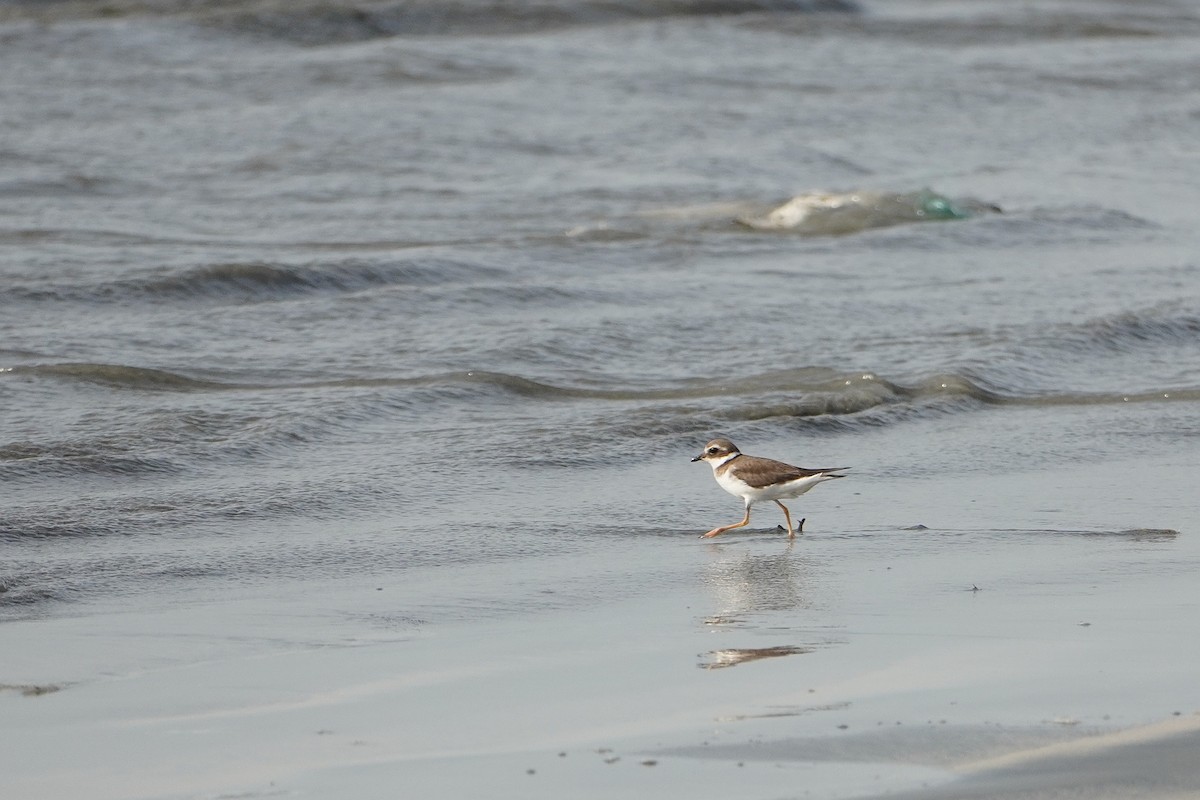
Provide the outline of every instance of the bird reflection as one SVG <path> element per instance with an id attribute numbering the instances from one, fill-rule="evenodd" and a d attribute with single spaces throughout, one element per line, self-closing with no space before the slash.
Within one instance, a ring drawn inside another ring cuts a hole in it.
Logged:
<path id="1" fill-rule="evenodd" d="M 784 551 L 770 554 L 740 552 L 735 555 L 729 548 L 713 547 L 714 558 L 705 568 L 702 578 L 714 597 L 715 611 L 702 619 L 706 626 L 748 627 L 753 616 L 806 608 L 811 605 L 809 589 L 811 565 L 793 553 L 793 544 L 789 543 Z M 698 666 L 704 669 L 723 669 L 752 661 L 812 652 L 812 647 L 788 644 L 768 647 L 740 648 L 724 648 L 704 653 Z"/>
<path id="2" fill-rule="evenodd" d="M 744 622 L 749 615 L 808 607 L 812 603 L 804 581 L 811 569 L 807 562 L 793 555 L 793 545 L 789 544 L 784 552 L 770 555 L 747 553 L 732 555 L 728 549 L 714 547 L 715 553 L 722 557 L 711 562 L 705 569 L 703 580 L 714 596 L 716 610 L 704 620 L 705 624 L 720 625 Z"/>
<path id="3" fill-rule="evenodd" d="M 778 646 L 762 648 L 735 648 L 711 651 L 704 656 L 705 660 L 698 665 L 705 669 L 717 669 L 729 667 L 755 660 L 812 652 L 812 648 L 789 646 Z"/>

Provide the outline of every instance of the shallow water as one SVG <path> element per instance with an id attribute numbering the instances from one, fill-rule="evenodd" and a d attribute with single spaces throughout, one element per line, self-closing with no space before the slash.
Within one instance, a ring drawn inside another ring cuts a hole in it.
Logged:
<path id="1" fill-rule="evenodd" d="M 1088 587 L 1096 574 L 1185 574 L 1197 564 L 1191 534 L 1200 422 L 1200 189 L 1200 14 L 1174 3 L 810 2 L 475 4 L 120 1 L 0 3 L 0 538 L 0 619 L 13 626 L 213 604 L 261 603 L 261 617 L 227 620 L 215 644 L 61 660 L 29 653 L 8 683 L 75 681 L 142 670 L 146 661 L 204 659 L 207 647 L 268 650 L 421 636 L 444 625 L 520 619 L 706 588 L 731 595 L 706 615 L 750 613 L 765 627 L 808 624 L 771 615 L 818 605 L 818 618 L 854 602 L 838 558 L 807 562 L 797 552 L 702 568 L 660 553 L 741 513 L 690 457 L 718 433 L 751 451 L 805 465 L 851 464 L 853 478 L 812 492 L 793 508 L 848 561 L 916 546 L 932 578 L 964 591 L 975 578 L 935 555 L 961 538 L 973 556 L 1012 567 L 1057 553 L 1080 568 L 1031 586 Z M 833 192 L 869 201 L 783 226 L 747 226 L 797 196 Z M 736 651 L 800 648 L 756 663 L 796 661 L 829 642 L 821 635 L 715 647 L 692 660 L 711 668 Z M 774 509 L 761 508 L 745 546 L 773 546 Z M 380 595 L 324 605 L 317 594 L 354 588 Z M 936 532 L 922 539 L 893 533 L 919 524 Z M 930 196 L 963 213 L 928 214 Z M 1084 476 L 1082 466 L 1112 468 L 1101 480 Z"/>
<path id="2" fill-rule="evenodd" d="M 541 528 L 583 515 L 604 465 L 682 460 L 714 433 L 803 464 L 828 456 L 879 476 L 1066 467 L 1077 460 L 1192 451 L 1200 424 L 1200 326 L 1195 225 L 1196 17 L 1169 4 L 880 4 L 812 14 L 780 4 L 733 3 L 699 12 L 676 2 L 628 8 L 568 2 L 527 8 L 381 4 L 366 18 L 337 3 L 274 10 L 263 4 L 125 3 L 115 15 L 92 17 L 82 3 L 5 4 L 0 54 L 5 170 L 0 182 L 4 291 L 0 296 L 0 467 L 7 490 L 4 616 L 61 613 L 112 592 L 171 596 L 183 577 L 267 583 L 363 566 L 342 526 L 384 530 L 406 565 L 471 562 L 482 553 L 548 555 L 567 545 Z M 880 205 L 896 224 L 849 214 L 827 227 L 758 231 L 737 223 L 811 190 L 912 194 L 928 187 L 986 212 L 935 223 Z M 718 504 L 701 473 L 631 514 L 647 527 L 708 528 L 709 514 L 677 515 L 671 500 Z M 508 534 L 450 558 L 421 547 L 429 529 L 463 529 L 484 514 Z M 929 453 L 912 441 L 881 463 L 878 437 L 943 438 L 959 428 L 973 431 L 972 451 Z M 303 531 L 305 547 L 280 546 Z"/>

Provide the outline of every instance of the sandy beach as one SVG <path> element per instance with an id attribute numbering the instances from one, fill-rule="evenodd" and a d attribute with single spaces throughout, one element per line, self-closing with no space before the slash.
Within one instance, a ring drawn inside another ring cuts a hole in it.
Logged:
<path id="1" fill-rule="evenodd" d="M 141 611 L 120 609 L 0 626 L 7 690 L 0 693 L 3 774 L 12 797 L 168 798 L 219 797 L 627 797 L 632 793 L 681 799 L 738 792 L 747 797 L 1061 798 L 1066 788 L 1093 797 L 1182 797 L 1200 790 L 1200 771 L 1191 757 L 1200 729 L 1194 672 L 1200 646 L 1188 627 L 1200 597 L 1193 575 L 1200 551 L 1183 530 L 1191 463 L 1153 473 L 1134 461 L 996 481 L 979 476 L 937 483 L 860 475 L 852 491 L 810 501 L 808 532 L 793 544 L 768 527 L 703 543 L 691 531 L 619 525 L 587 542 L 583 555 L 541 559 L 535 572 L 485 564 L 460 577 L 476 586 L 478 620 L 429 628 L 416 621 L 453 593 L 437 574 L 308 585 L 302 593 L 234 594 Z M 695 479 L 682 464 L 651 464 L 622 484 L 633 510 L 656 508 L 655 485 Z M 1107 527 L 1081 501 L 1122 480 L 1125 492 Z M 533 615 L 502 612 L 542 602 Z M 622 578 L 636 562 L 637 584 Z M 58 689 L 27 694 L 20 685 Z"/>

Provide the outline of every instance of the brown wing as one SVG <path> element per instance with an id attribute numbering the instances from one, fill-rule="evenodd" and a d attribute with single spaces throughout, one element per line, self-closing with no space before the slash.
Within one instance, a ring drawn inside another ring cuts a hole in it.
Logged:
<path id="1" fill-rule="evenodd" d="M 730 466 L 736 466 L 737 476 L 752 488 L 762 488 L 772 484 L 808 477 L 824 473 L 834 473 L 845 468 L 808 469 L 765 458 L 749 458 L 742 456 L 730 462 Z"/>

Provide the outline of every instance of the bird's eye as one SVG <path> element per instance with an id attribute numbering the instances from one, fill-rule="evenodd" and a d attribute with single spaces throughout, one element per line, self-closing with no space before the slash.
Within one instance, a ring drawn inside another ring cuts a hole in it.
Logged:
<path id="1" fill-rule="evenodd" d="M 710 454 L 715 454 L 718 452 L 718 448 L 714 447 L 710 447 L 707 452 Z"/>

